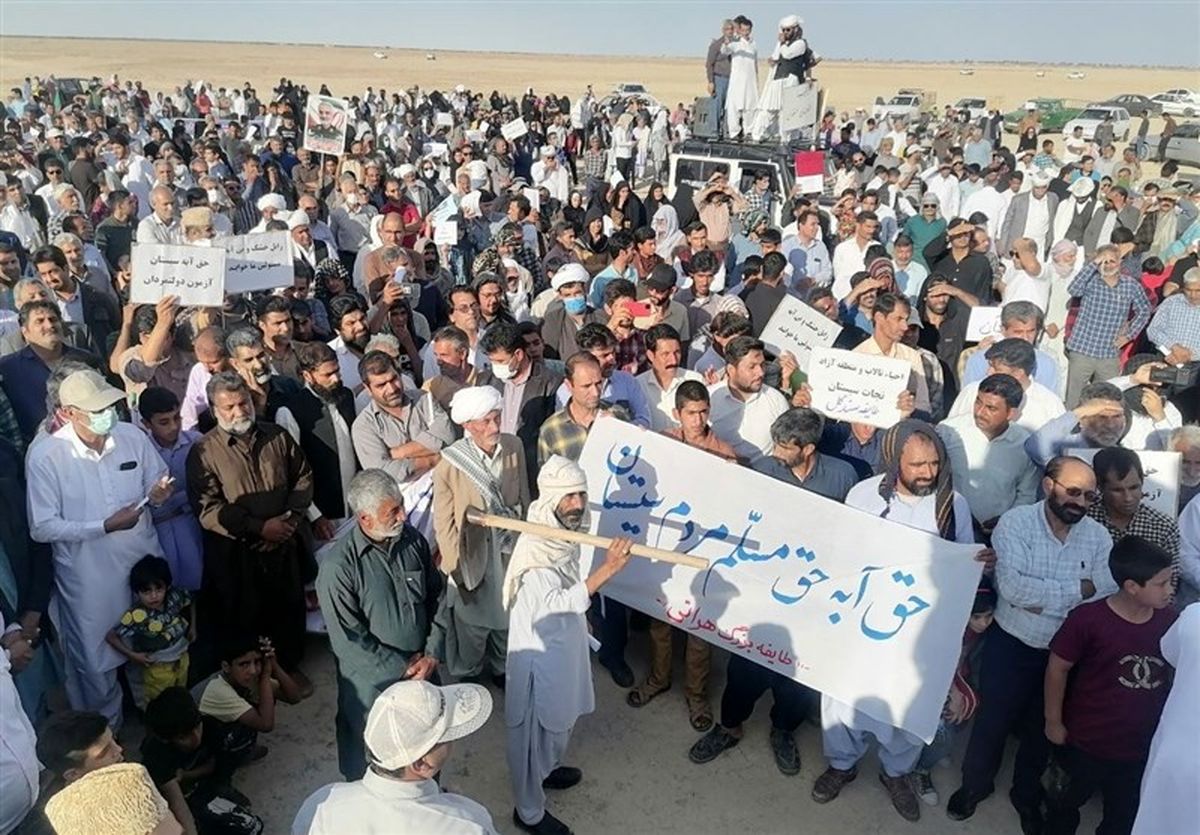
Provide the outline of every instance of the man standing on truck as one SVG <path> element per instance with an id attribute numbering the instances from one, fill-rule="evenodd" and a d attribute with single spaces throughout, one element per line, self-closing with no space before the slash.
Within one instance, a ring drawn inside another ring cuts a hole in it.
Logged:
<path id="1" fill-rule="evenodd" d="M 806 78 L 812 54 L 802 34 L 802 20 L 793 14 L 780 20 L 777 42 L 769 62 L 772 67 L 772 77 L 763 90 L 751 131 L 752 139 L 757 143 L 766 135 L 779 135 L 781 142 L 785 144 L 797 129 L 793 128 L 785 132 L 777 122 L 782 105 L 784 88 L 797 86 Z"/>
<path id="2" fill-rule="evenodd" d="M 734 32 L 734 21 L 726 18 L 722 23 L 721 36 L 713 40 L 708 47 L 705 65 L 709 96 L 715 100 L 718 123 L 718 137 L 725 137 L 727 126 L 725 115 L 725 105 L 729 86 L 730 56 L 721 49 L 732 40 Z"/>

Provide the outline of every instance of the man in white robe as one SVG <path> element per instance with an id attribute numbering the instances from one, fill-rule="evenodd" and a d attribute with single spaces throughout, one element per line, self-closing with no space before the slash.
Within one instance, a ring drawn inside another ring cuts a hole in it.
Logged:
<path id="1" fill-rule="evenodd" d="M 580 545 L 524 532 L 517 540 L 504 582 L 503 603 L 510 612 L 505 713 L 507 732 L 507 759 L 515 802 L 513 822 L 521 830 L 541 835 L 571 831 L 545 809 L 545 788 L 566 789 L 582 780 L 581 770 L 560 765 L 577 719 L 595 709 L 594 693 L 588 650 L 587 612 L 590 597 L 629 562 L 631 542 L 626 539 L 614 539 L 602 562 L 586 580 L 581 579 Z M 539 498 L 529 507 L 528 521 L 550 527 L 577 531 L 589 529 L 586 473 L 575 463 L 559 455 L 551 455 L 538 474 Z"/>
<path id="2" fill-rule="evenodd" d="M 751 35 L 753 25 L 749 19 L 740 16 L 734 20 L 737 30 L 736 37 L 721 47 L 722 53 L 730 56 L 730 72 L 726 104 L 727 136 L 731 138 L 750 132 L 754 112 L 758 99 L 757 70 L 757 47 Z"/>
<path id="3" fill-rule="evenodd" d="M 802 37 L 802 20 L 793 15 L 782 18 L 779 24 L 779 36 L 772 55 L 769 60 L 771 76 L 764 87 L 758 103 L 751 134 L 755 142 L 761 141 L 764 136 L 775 136 L 781 133 L 777 120 L 782 106 L 782 100 L 785 88 L 797 86 L 804 81 L 805 70 L 803 59 L 808 51 L 807 41 Z M 790 137 L 780 136 L 784 140 Z"/>

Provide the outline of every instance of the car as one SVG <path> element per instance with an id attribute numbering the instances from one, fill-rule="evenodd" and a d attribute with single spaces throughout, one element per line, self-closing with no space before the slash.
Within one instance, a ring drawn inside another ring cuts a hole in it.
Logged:
<path id="1" fill-rule="evenodd" d="M 974 121 L 986 116 L 989 112 L 986 99 L 982 98 L 978 98 L 964 97 L 955 102 L 952 109 L 957 113 L 965 111 L 968 112 L 970 120 Z"/>
<path id="2" fill-rule="evenodd" d="M 1004 128 L 1006 132 L 1015 133 L 1018 125 L 1029 110 L 1036 110 L 1040 116 L 1040 133 L 1057 133 L 1062 131 L 1067 122 L 1079 115 L 1082 108 L 1067 104 L 1064 99 L 1052 98 L 1038 98 L 1026 101 L 1021 108 L 1004 114 Z"/>
<path id="3" fill-rule="evenodd" d="M 1182 165 L 1200 166 L 1200 122 L 1179 124 L 1172 136 L 1168 141 L 1165 151 L 1166 159 L 1173 160 Z"/>
<path id="4" fill-rule="evenodd" d="M 614 89 L 613 93 L 621 95 L 644 94 L 648 94 L 648 90 L 643 84 L 637 83 L 618 83 Z"/>
<path id="5" fill-rule="evenodd" d="M 1123 107 L 1100 105 L 1090 105 L 1063 126 L 1063 134 L 1070 134 L 1076 126 L 1081 126 L 1083 130 L 1083 137 L 1089 141 L 1093 139 L 1097 128 L 1107 117 L 1112 116 L 1114 139 L 1122 142 L 1128 139 L 1131 121 L 1129 112 Z"/>
<path id="6" fill-rule="evenodd" d="M 936 92 L 927 90 L 911 88 L 902 88 L 886 102 L 882 97 L 877 97 L 875 103 L 872 114 L 877 121 L 891 120 L 897 118 L 902 118 L 907 121 L 919 119 L 923 113 L 933 108 L 936 104 Z"/>
<path id="7" fill-rule="evenodd" d="M 1200 97 L 1193 91 L 1180 88 L 1162 92 L 1150 98 L 1160 104 L 1162 114 L 1180 115 L 1187 117 L 1191 117 L 1200 113 Z"/>
<path id="8" fill-rule="evenodd" d="M 1108 106 L 1123 107 L 1133 116 L 1140 116 L 1142 112 L 1148 110 L 1151 115 L 1160 115 L 1162 108 L 1160 103 L 1147 96 L 1139 94 L 1122 94 L 1110 98 L 1097 104 Z"/>

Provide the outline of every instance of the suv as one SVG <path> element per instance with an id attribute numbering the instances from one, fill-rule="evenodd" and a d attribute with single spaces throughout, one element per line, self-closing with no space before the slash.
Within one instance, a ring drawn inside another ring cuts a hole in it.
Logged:
<path id="1" fill-rule="evenodd" d="M 953 104 L 953 111 L 956 113 L 967 113 L 969 120 L 973 122 L 987 116 L 989 112 L 986 99 L 982 98 L 962 98 Z"/>
<path id="2" fill-rule="evenodd" d="M 936 104 L 936 93 L 920 89 L 904 88 L 885 102 L 881 96 L 876 99 L 872 114 L 877 121 L 888 121 L 898 118 L 902 118 L 911 123 L 921 119 L 922 115 Z"/>

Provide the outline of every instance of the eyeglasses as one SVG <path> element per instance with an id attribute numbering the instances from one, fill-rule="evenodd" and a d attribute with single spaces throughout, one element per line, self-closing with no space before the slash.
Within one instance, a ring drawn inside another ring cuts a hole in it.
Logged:
<path id="1" fill-rule="evenodd" d="M 1100 500 L 1101 496 L 1100 492 L 1096 490 L 1083 490 L 1082 488 L 1066 486 L 1056 479 L 1051 478 L 1052 482 L 1062 488 L 1068 497 L 1073 498 L 1078 498 L 1083 497 L 1090 503 L 1094 503 Z"/>

